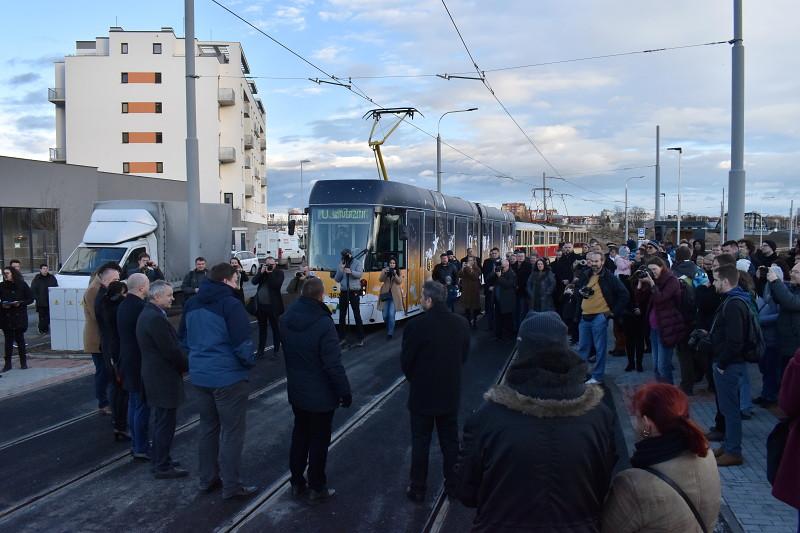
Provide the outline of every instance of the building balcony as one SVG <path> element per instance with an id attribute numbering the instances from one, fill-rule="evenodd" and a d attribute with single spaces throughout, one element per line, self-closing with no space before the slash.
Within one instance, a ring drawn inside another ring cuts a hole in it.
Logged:
<path id="1" fill-rule="evenodd" d="M 243 103 L 243 112 L 245 117 L 250 117 L 250 103 L 246 101 L 244 102 Z"/>
<path id="2" fill-rule="evenodd" d="M 48 100 L 52 103 L 65 103 L 65 88 L 48 88 Z"/>
<path id="3" fill-rule="evenodd" d="M 252 149 L 253 147 L 253 135 L 251 134 L 245 134 L 244 137 L 244 148 L 247 149 Z"/>
<path id="4" fill-rule="evenodd" d="M 66 162 L 66 148 L 49 148 L 49 160 L 52 162 Z"/>
<path id="5" fill-rule="evenodd" d="M 245 196 L 246 198 L 250 198 L 254 196 L 254 188 L 253 184 L 245 184 L 244 191 L 245 189 Z"/>
<path id="6" fill-rule="evenodd" d="M 230 106 L 235 105 L 236 98 L 236 94 L 234 88 L 218 88 L 218 102 L 220 106 Z"/>
<path id="7" fill-rule="evenodd" d="M 267 186 L 267 181 L 266 179 L 262 179 L 261 178 L 260 183 L 261 188 L 266 188 Z"/>
<path id="8" fill-rule="evenodd" d="M 259 139 L 259 144 L 260 150 L 265 151 L 266 149 L 266 138 L 263 137 Z"/>
<path id="9" fill-rule="evenodd" d="M 244 168 L 247 169 L 251 169 L 252 167 L 252 159 L 249 157 L 245 157 L 244 160 Z"/>
<path id="10" fill-rule="evenodd" d="M 232 163 L 236 161 L 236 152 L 235 147 L 224 147 L 220 146 L 219 149 L 219 154 L 218 158 L 220 163 Z"/>

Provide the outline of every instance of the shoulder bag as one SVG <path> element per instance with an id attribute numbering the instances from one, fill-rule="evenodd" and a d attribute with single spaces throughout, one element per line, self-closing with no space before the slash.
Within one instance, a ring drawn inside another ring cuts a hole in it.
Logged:
<path id="1" fill-rule="evenodd" d="M 672 488 L 683 498 L 699 525 L 703 533 L 708 533 L 708 530 L 697 509 L 684 491 L 670 478 L 663 473 L 651 467 L 639 467 L 642 469 L 654 475 L 670 486 Z"/>

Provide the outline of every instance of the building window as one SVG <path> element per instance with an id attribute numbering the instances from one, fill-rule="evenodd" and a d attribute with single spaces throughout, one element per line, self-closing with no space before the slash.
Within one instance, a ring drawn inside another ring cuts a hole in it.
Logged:
<path id="1" fill-rule="evenodd" d="M 155 75 L 155 82 L 156 84 L 160 84 L 162 81 L 162 75 L 160 72 L 156 72 Z"/>
<path id="2" fill-rule="evenodd" d="M 124 114 L 127 114 L 128 112 L 128 102 L 122 102 L 122 111 L 120 111 Z"/>
<path id="3" fill-rule="evenodd" d="M 153 43 L 153 54 L 161 54 L 162 52 L 162 44 L 160 43 Z"/>
<path id="4" fill-rule="evenodd" d="M 121 43 L 121 54 L 128 54 L 128 43 Z"/>
<path id="5" fill-rule="evenodd" d="M 162 102 L 155 102 L 155 113 L 162 113 Z"/>
<path id="6" fill-rule="evenodd" d="M 163 162 L 157 162 L 156 165 L 156 173 L 163 173 Z"/>
<path id="7" fill-rule="evenodd" d="M 162 132 L 156 132 L 155 135 L 155 142 L 159 144 L 163 143 L 163 141 Z"/>
<path id="8" fill-rule="evenodd" d="M 129 143 L 129 133 L 127 132 L 122 132 L 122 143 L 125 144 Z"/>
<path id="9" fill-rule="evenodd" d="M 128 174 L 130 171 L 130 163 L 128 162 L 123 162 L 123 173 Z"/>
<path id="10" fill-rule="evenodd" d="M 121 75 L 121 83 L 126 84 L 128 83 L 128 73 L 126 72 L 122 72 Z"/>
<path id="11" fill-rule="evenodd" d="M 224 203 L 232 205 L 233 203 L 233 193 L 224 193 Z"/>

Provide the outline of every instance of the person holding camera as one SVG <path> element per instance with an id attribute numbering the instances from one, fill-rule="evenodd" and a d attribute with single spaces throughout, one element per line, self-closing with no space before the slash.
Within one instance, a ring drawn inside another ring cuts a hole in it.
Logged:
<path id="1" fill-rule="evenodd" d="M 618 277 L 604 268 L 605 256 L 600 252 L 592 251 L 587 254 L 586 259 L 588 268 L 579 275 L 574 292 L 577 296 L 575 318 L 578 322 L 579 336 L 578 351 L 582 359 L 588 360 L 594 346 L 596 362 L 587 383 L 594 384 L 602 382 L 605 370 L 608 339 L 608 320 L 614 317 L 621 319 L 624 315 L 629 299 L 628 291 Z"/>
<path id="2" fill-rule="evenodd" d="M 453 312 L 456 299 L 457 299 L 457 288 L 458 270 L 455 263 L 450 262 L 450 256 L 446 253 L 440 254 L 440 263 L 434 267 L 432 274 L 432 279 L 444 285 L 447 291 L 447 307 Z"/>
<path id="3" fill-rule="evenodd" d="M 494 288 L 497 282 L 501 265 L 500 252 L 499 248 L 495 247 L 490 250 L 490 257 L 483 261 L 482 271 L 484 283 L 484 296 L 485 314 L 490 332 L 495 329 L 495 313 Z"/>
<path id="4" fill-rule="evenodd" d="M 257 353 L 258 358 L 263 358 L 266 346 L 268 323 L 272 331 L 274 348 L 273 358 L 276 357 L 281 345 L 281 339 L 279 327 L 279 318 L 284 309 L 281 291 L 284 279 L 284 272 L 277 268 L 275 258 L 268 256 L 257 275 L 253 277 L 251 284 L 259 286 L 256 293 L 257 313 L 259 332 L 259 341 Z"/>
<path id="5" fill-rule="evenodd" d="M 159 280 L 163 280 L 164 276 L 162 272 L 158 267 L 155 261 L 153 261 L 147 252 L 142 252 L 138 258 L 138 267 L 128 270 L 126 278 L 135 273 L 142 273 L 147 277 L 150 283 Z"/>
<path id="6" fill-rule="evenodd" d="M 356 325 L 357 337 L 356 346 L 364 346 L 364 336 L 363 324 L 360 311 L 361 279 L 363 275 L 363 264 L 353 256 L 350 249 L 344 248 L 341 253 L 341 261 L 333 278 L 339 285 L 340 292 L 339 301 L 339 332 L 340 343 L 344 344 L 348 341 L 346 328 L 348 315 L 348 307 L 352 309 L 353 314 Z"/>
<path id="7" fill-rule="evenodd" d="M 382 283 L 379 294 L 379 298 L 378 309 L 382 311 L 383 320 L 387 327 L 387 340 L 391 340 L 393 336 L 395 327 L 395 314 L 398 309 L 403 309 L 403 301 L 401 289 L 402 283 L 402 277 L 401 273 L 397 268 L 396 258 L 390 257 L 388 266 L 382 270 L 378 280 Z"/>
<path id="8" fill-rule="evenodd" d="M 673 371 L 672 360 L 675 348 L 687 335 L 687 325 L 680 310 L 681 300 L 681 283 L 668 267 L 665 261 L 659 257 L 653 257 L 647 260 L 645 267 L 636 270 L 637 285 L 635 296 L 639 307 L 647 318 L 650 329 L 650 335 L 655 377 L 658 382 L 673 384 Z"/>
<path id="9" fill-rule="evenodd" d="M 311 273 L 307 265 L 303 265 L 290 281 L 287 287 L 287 293 L 289 296 L 289 302 L 290 304 L 297 300 L 302 293 L 303 287 L 310 277 L 314 277 L 313 273 Z"/>
<path id="10" fill-rule="evenodd" d="M 495 335 L 498 340 L 502 340 L 506 334 L 508 330 L 511 330 L 511 336 L 514 337 L 513 325 L 513 317 L 516 307 L 517 286 L 516 275 L 511 268 L 508 260 L 502 260 L 500 267 L 495 273 L 497 280 L 493 291 L 495 300 L 494 304 L 495 308 Z"/>

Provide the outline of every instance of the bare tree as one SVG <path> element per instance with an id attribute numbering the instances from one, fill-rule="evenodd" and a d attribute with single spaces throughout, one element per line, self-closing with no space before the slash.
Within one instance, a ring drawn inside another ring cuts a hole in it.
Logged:
<path id="1" fill-rule="evenodd" d="M 643 227 L 645 222 L 649 217 L 648 212 L 644 208 L 637 206 L 629 208 L 628 212 L 629 224 L 634 227 Z"/>

